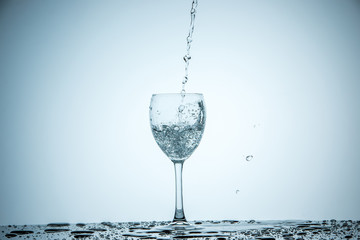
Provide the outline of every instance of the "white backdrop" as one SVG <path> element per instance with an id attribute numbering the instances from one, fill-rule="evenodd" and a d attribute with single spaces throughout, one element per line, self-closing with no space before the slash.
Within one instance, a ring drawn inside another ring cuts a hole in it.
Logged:
<path id="1" fill-rule="evenodd" d="M 0 224 L 44 224 L 50 222 L 73 222 L 172 220 L 174 208 L 174 174 L 172 164 L 161 151 L 152 137 L 148 117 L 148 109 L 152 93 L 180 92 L 184 66 L 183 60 L 190 17 L 191 0 L 185 1 L 109 1 L 30 1 L 20 0 L 0 2 L 0 144 Z M 204 93 L 207 110 L 207 124 L 201 145 L 184 165 L 184 203 L 187 220 L 226 219 L 359 219 L 360 121 L 360 27 L 360 5 L 358 1 L 310 1 L 263 0 L 251 1 L 199 1 L 187 91 Z M 251 161 L 244 160 L 247 155 L 254 155 Z"/>

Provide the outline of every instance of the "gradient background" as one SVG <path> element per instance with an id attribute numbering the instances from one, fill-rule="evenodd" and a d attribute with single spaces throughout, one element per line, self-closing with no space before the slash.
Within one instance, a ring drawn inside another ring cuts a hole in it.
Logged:
<path id="1" fill-rule="evenodd" d="M 167 1 L 163 0 L 101 1 L 78 0 L 52 1 L 0 0 L 0 224 L 42 224 L 50 222 L 79 222 L 171 220 L 174 212 L 174 174 L 172 164 L 156 144 L 149 128 L 148 109 L 152 93 L 180 92 L 184 65 L 183 61 L 190 18 L 191 0 Z M 360 43 L 360 2 L 351 0 L 253 1 L 225 0 L 221 1 L 199 0 L 187 91 L 204 93 L 207 109 L 207 124 L 201 145 L 184 166 L 184 190 L 185 212 L 188 219 L 360 219 L 360 213 Z M 255 156 L 251 162 L 244 160 L 247 155 Z"/>

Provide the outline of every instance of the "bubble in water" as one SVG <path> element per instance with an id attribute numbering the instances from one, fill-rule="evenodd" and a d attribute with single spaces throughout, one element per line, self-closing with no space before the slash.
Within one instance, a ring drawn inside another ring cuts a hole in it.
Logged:
<path id="1" fill-rule="evenodd" d="M 178 108 L 178 110 L 180 113 L 184 111 L 183 110 L 185 109 L 185 106 L 184 105 L 180 105 Z"/>
<path id="2" fill-rule="evenodd" d="M 253 155 L 249 155 L 246 157 L 246 161 L 251 161 L 253 159 Z"/>

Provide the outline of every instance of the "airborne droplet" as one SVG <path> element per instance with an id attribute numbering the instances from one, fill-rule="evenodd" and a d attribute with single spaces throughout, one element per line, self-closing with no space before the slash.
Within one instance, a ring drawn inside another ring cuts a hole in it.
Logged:
<path id="1" fill-rule="evenodd" d="M 188 54 L 186 55 L 185 55 L 183 59 L 184 59 L 185 62 L 189 61 L 191 58 L 192 57 Z"/>
<path id="2" fill-rule="evenodd" d="M 246 161 L 251 161 L 253 159 L 253 155 L 249 155 L 246 157 Z"/>

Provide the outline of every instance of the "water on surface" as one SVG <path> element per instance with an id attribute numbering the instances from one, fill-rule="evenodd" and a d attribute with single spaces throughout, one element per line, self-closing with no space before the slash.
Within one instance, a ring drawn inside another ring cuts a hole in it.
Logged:
<path id="1" fill-rule="evenodd" d="M 197 221 L 189 222 L 195 227 L 190 230 L 159 230 L 159 226 L 165 226 L 170 222 L 126 222 L 114 223 L 108 222 L 84 224 L 66 224 L 30 225 L 16 225 L 0 226 L 0 239 L 48 239 L 53 240 L 58 239 L 62 240 L 71 239 L 105 239 L 107 240 L 124 239 L 214 239 L 219 240 L 234 239 L 291 240 L 299 239 L 303 240 L 312 239 L 349 239 L 360 240 L 360 221 L 338 221 L 334 220 L 314 221 L 258 221 L 252 220 L 248 221 L 226 220 L 220 221 Z"/>

